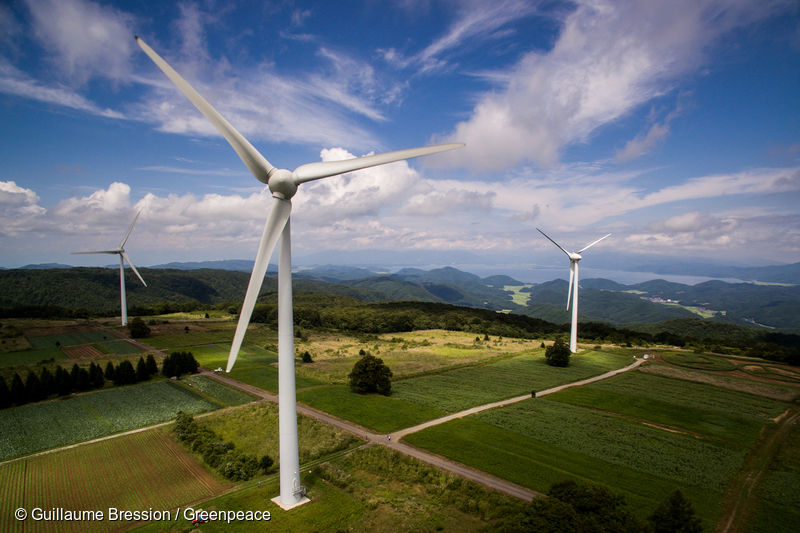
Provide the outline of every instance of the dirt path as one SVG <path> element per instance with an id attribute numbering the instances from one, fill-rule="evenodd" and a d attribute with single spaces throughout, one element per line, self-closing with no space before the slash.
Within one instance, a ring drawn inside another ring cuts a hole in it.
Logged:
<path id="1" fill-rule="evenodd" d="M 525 395 L 476 407 L 423 423 L 419 425 L 392 433 L 392 440 L 388 440 L 388 435 L 373 433 L 367 429 L 302 405 L 297 405 L 298 412 L 331 425 L 374 443 L 387 446 L 400 452 L 442 469 L 452 472 L 460 476 L 495 490 L 529 502 L 535 497 L 545 496 L 543 494 L 495 477 L 483 472 L 398 441 L 405 435 L 458 418 L 476 413 L 529 399 L 531 395 Z M 202 374 L 255 395 L 265 400 L 278 402 L 278 395 L 252 386 L 230 378 L 222 374 L 203 370 Z M 638 358 L 635 363 L 621 369 L 608 372 L 602 375 L 548 389 L 537 393 L 537 398 L 572 387 L 583 385 L 611 377 L 639 366 L 644 361 Z"/>
<path id="2" fill-rule="evenodd" d="M 721 533 L 740 533 L 746 530 L 756 511 L 756 507 L 752 498 L 754 492 L 763 480 L 763 476 L 768 470 L 770 464 L 777 453 L 781 444 L 790 434 L 794 425 L 800 418 L 800 409 L 792 407 L 787 415 L 775 426 L 767 427 L 767 432 L 746 457 L 742 469 L 729 484 L 726 490 L 725 504 L 715 530 Z"/>

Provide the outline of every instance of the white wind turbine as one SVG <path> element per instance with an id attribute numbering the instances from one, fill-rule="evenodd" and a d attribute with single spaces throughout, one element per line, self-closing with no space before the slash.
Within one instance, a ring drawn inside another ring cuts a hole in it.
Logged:
<path id="1" fill-rule="evenodd" d="M 306 501 L 300 484 L 296 405 L 293 333 L 290 224 L 291 200 L 301 183 L 342 174 L 356 170 L 435 153 L 464 146 L 459 143 L 410 149 L 340 161 L 318 162 L 303 165 L 291 171 L 274 167 L 195 90 L 155 52 L 140 39 L 135 38 L 142 49 L 228 141 L 256 179 L 268 185 L 273 198 L 231 348 L 227 368 L 230 373 L 240 348 L 272 253 L 280 236 L 278 285 L 279 311 L 278 329 L 279 373 L 280 492 L 280 496 L 273 500 L 286 510 Z"/>
<path id="2" fill-rule="evenodd" d="M 566 254 L 570 260 L 570 275 L 567 304 L 566 308 L 569 309 L 574 286 L 574 297 L 572 309 L 572 314 L 570 340 L 570 350 L 573 354 L 577 352 L 577 334 L 578 312 L 578 289 L 579 285 L 578 276 L 578 263 L 582 258 L 581 253 L 611 235 L 611 233 L 593 242 L 577 252 L 570 253 L 539 229 L 536 229 Z"/>
<path id="3" fill-rule="evenodd" d="M 72 254 L 104 254 L 119 255 L 120 261 L 120 280 L 121 302 L 121 322 L 123 326 L 128 324 L 127 314 L 126 293 L 124 270 L 124 261 L 127 261 L 130 266 L 146 288 L 146 284 L 126 253 L 124 249 L 124 246 L 141 212 L 139 212 L 134 219 L 129 228 L 125 236 L 120 243 L 119 247 L 113 250 L 78 252 Z"/>

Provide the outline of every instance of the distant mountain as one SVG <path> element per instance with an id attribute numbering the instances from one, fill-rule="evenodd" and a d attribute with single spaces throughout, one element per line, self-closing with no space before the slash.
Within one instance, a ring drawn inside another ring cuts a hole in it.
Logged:
<path id="1" fill-rule="evenodd" d="M 342 250 L 340 251 L 328 251 L 302 256 L 293 257 L 293 265 L 312 266 L 331 264 L 367 267 L 417 266 L 442 265 L 492 265 L 495 261 L 470 252 L 460 251 L 410 250 L 401 252 L 385 250 Z"/>
<path id="2" fill-rule="evenodd" d="M 328 265 L 323 266 L 299 270 L 292 275 L 297 278 L 304 278 L 317 279 L 330 282 L 334 282 L 361 279 L 382 275 L 369 270 L 355 267 Z"/>
<path id="3" fill-rule="evenodd" d="M 155 265 L 149 268 L 156 269 L 168 269 L 187 270 L 210 269 L 214 269 L 234 271 L 252 272 L 255 262 L 252 260 L 221 260 L 219 261 L 187 262 L 173 262 L 159 265 Z M 271 263 L 267 269 L 277 271 L 277 266 Z"/>
<path id="4" fill-rule="evenodd" d="M 44 264 L 31 264 L 19 267 L 17 268 L 23 270 L 29 270 L 34 269 L 38 270 L 43 269 L 61 269 L 74 268 L 70 265 L 61 264 L 55 263 L 48 263 Z"/>
<path id="5" fill-rule="evenodd" d="M 646 272 L 668 275 L 684 275 L 739 279 L 746 281 L 756 281 L 770 283 L 800 284 L 800 263 L 773 266 L 753 267 L 726 266 L 703 263 L 671 263 L 669 264 L 648 264 L 626 269 L 627 271 Z"/>

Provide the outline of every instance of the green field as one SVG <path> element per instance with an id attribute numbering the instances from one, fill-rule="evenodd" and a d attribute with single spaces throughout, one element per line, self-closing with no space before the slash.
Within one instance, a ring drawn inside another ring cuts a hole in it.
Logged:
<path id="1" fill-rule="evenodd" d="M 699 354 L 683 352 L 668 352 L 661 355 L 664 360 L 672 364 L 693 369 L 715 371 L 728 371 L 736 369 L 737 365 L 727 360 L 720 357 L 706 354 Z"/>
<path id="2" fill-rule="evenodd" d="M 590 384 L 590 388 L 628 395 L 640 398 L 668 403 L 677 406 L 692 409 L 700 408 L 704 411 L 756 422 L 761 424 L 771 422 L 786 411 L 787 407 L 784 403 L 733 390 L 724 389 L 713 385 L 663 377 L 643 372 L 633 371 Z"/>
<path id="3" fill-rule="evenodd" d="M 225 330 L 221 331 L 214 331 L 202 332 L 192 331 L 188 333 L 182 333 L 150 337 L 142 340 L 147 344 L 157 349 L 166 350 L 218 343 L 230 343 L 234 334 L 233 330 Z"/>
<path id="4" fill-rule="evenodd" d="M 122 355 L 137 354 L 142 352 L 142 350 L 123 340 L 113 340 L 100 343 L 97 343 L 99 346 L 108 350 L 113 354 Z"/>
<path id="5" fill-rule="evenodd" d="M 455 370 L 434 375 L 393 382 L 393 397 L 448 412 L 455 412 L 488 403 L 550 388 L 562 384 L 576 381 L 622 367 L 632 362 L 627 356 L 598 352 L 588 352 L 573 356 L 569 367 L 563 368 L 547 366 L 542 351 L 494 363 Z"/>
<path id="6" fill-rule="evenodd" d="M 297 400 L 317 409 L 352 422 L 380 433 L 388 433 L 404 428 L 414 426 L 423 422 L 446 415 L 443 411 L 398 399 L 377 395 L 364 395 L 356 393 L 344 385 L 333 385 L 304 390 L 297 393 Z"/>
<path id="7" fill-rule="evenodd" d="M 0 531 L 10 533 L 59 531 L 64 533 L 79 532 L 99 533 L 116 530 L 133 522 L 108 520 L 108 508 L 133 511 L 168 510 L 220 493 L 224 488 L 195 464 L 189 456 L 159 431 L 146 431 L 91 444 L 0 464 Z M 48 511 L 54 508 L 77 510 L 102 510 L 106 514 L 103 521 L 69 521 L 49 522 L 35 521 L 29 516 L 24 522 L 14 519 L 14 510 L 24 507 L 30 514 L 35 506 Z"/>
<path id="8" fill-rule="evenodd" d="M 588 385 L 568 389 L 549 396 L 548 400 L 614 413 L 648 423 L 662 425 L 695 433 L 722 440 L 732 444 L 740 444 L 748 447 L 754 445 L 760 435 L 763 424 L 750 420 L 745 420 L 737 417 L 735 411 L 730 412 L 730 416 L 715 412 L 709 412 L 702 409 L 702 404 L 695 404 L 699 407 L 679 406 L 666 402 L 603 390 Z"/>
<path id="9" fill-rule="evenodd" d="M 217 409 L 221 405 L 202 397 L 188 388 L 168 381 L 158 381 L 90 393 L 63 400 L 57 400 L 7 409 L 0 411 L 0 425 L 4 430 L 0 435 L 0 460 L 108 435 L 170 420 L 181 410 L 192 414 Z"/>
<path id="10" fill-rule="evenodd" d="M 789 438 L 782 444 L 778 453 L 770 465 L 768 474 L 758 492 L 761 501 L 754 520 L 747 532 L 756 533 L 770 533 L 778 531 L 793 531 L 800 522 L 800 428 L 795 426 Z"/>
<path id="11" fill-rule="evenodd" d="M 180 381 L 182 385 L 187 385 L 205 395 L 209 396 L 226 404 L 232 406 L 240 405 L 252 402 L 258 399 L 258 398 L 242 391 L 230 388 L 213 379 L 197 375 L 193 375 L 186 377 L 182 377 Z"/>
<path id="12" fill-rule="evenodd" d="M 48 360 L 53 359 L 56 361 L 63 360 L 68 358 L 59 348 L 55 347 L 41 349 L 12 352 L 0 353 L 0 367 L 22 366 L 35 364 L 43 360 Z"/>
<path id="13" fill-rule="evenodd" d="M 37 349 L 41 349 L 50 348 L 58 346 L 70 346 L 74 345 L 98 343 L 117 337 L 105 331 L 87 331 L 89 332 L 72 333 L 28 338 L 28 341 Z"/>

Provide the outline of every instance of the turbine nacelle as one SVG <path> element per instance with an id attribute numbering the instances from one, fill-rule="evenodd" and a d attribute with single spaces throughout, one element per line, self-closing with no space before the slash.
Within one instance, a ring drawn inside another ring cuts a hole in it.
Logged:
<path id="1" fill-rule="evenodd" d="M 568 253 L 568 256 L 571 262 L 579 262 L 582 258 L 582 257 L 579 253 L 575 252 L 571 253 Z"/>
<path id="2" fill-rule="evenodd" d="M 290 200 L 296 193 L 298 188 L 297 178 L 296 174 L 285 169 L 274 169 L 269 173 L 268 186 L 273 194 L 281 195 L 282 199 Z"/>

